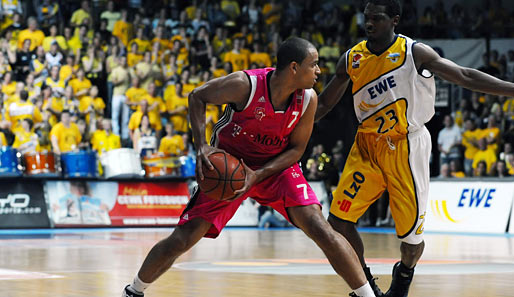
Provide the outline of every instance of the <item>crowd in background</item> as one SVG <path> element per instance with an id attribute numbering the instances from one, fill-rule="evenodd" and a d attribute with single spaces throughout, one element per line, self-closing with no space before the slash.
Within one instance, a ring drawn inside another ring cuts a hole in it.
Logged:
<path id="1" fill-rule="evenodd" d="M 247 0 L 183 1 L 162 0 L 98 1 L 0 0 L 0 57 L 1 103 L 0 142 L 23 151 L 46 150 L 61 153 L 77 150 L 94 150 L 100 153 L 119 147 L 130 147 L 145 155 L 157 152 L 179 155 L 192 151 L 187 98 L 192 90 L 209 80 L 238 70 L 274 66 L 277 47 L 288 36 L 296 35 L 310 40 L 319 50 L 321 75 L 315 88 L 319 94 L 335 70 L 336 63 L 343 52 L 364 36 L 363 1 L 333 1 Z M 441 131 L 440 156 L 434 164 L 441 167 L 441 175 L 466 176 L 513 173 L 512 149 L 514 98 L 497 97 L 471 93 L 446 122 L 452 122 Z M 449 12 L 445 10 L 443 1 L 437 1 L 420 15 L 415 0 L 404 0 L 402 21 L 397 31 L 416 38 L 513 37 L 513 12 L 503 8 L 500 0 L 485 0 L 476 5 L 454 4 Z M 335 146 L 324 148 L 323 144 L 316 144 L 306 153 L 311 156 L 305 165 L 309 180 L 327 180 L 328 189 L 334 185 L 343 165 L 342 142 L 337 142 Z M 483 70 L 496 76 L 512 80 L 514 69 L 514 51 L 502 57 L 493 51 L 487 58 Z M 211 135 L 213 126 L 223 110 L 217 106 L 207 106 L 207 140 Z"/>

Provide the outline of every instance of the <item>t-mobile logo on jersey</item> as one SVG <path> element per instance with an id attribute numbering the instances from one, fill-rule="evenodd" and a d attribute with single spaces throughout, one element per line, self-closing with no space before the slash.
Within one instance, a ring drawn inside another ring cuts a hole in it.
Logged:
<path id="1" fill-rule="evenodd" d="M 287 144 L 288 139 L 285 137 L 282 138 L 277 136 L 273 136 L 257 134 L 255 138 L 254 137 L 254 142 L 267 146 L 281 146 Z"/>

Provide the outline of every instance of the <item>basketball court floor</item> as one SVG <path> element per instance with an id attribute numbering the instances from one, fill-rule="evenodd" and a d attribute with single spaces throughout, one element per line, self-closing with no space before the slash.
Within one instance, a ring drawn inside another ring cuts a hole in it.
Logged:
<path id="1" fill-rule="evenodd" d="M 291 296 L 348 296 L 350 289 L 334 272 L 319 249 L 298 229 L 262 230 L 251 228 L 226 228 L 217 240 L 204 239 L 195 247 L 179 259 L 176 264 L 146 291 L 147 297 L 182 296 L 192 297 Z M 159 240 L 168 235 L 171 229 L 151 229 L 0 230 L 0 295 L 14 297 L 97 296 L 120 296 L 123 287 L 132 279 L 150 248 Z M 514 296 L 514 237 L 502 236 L 428 233 L 426 237 L 426 251 L 417 269 L 409 296 L 426 297 L 430 296 L 475 297 Z M 399 256 L 399 242 L 391 231 L 369 232 L 364 231 L 363 237 L 366 248 L 366 256 L 383 290 L 388 288 L 391 278 L 390 274 L 392 266 Z"/>

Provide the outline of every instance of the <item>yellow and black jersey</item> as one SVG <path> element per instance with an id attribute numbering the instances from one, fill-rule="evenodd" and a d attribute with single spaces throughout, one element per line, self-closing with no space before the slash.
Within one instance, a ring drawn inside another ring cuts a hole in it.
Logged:
<path id="1" fill-rule="evenodd" d="M 435 84 L 433 76 L 429 73 L 417 73 L 413 55 L 413 46 L 416 42 L 404 35 L 397 35 L 389 48 L 380 54 L 372 53 L 367 47 L 367 41 L 362 41 L 346 52 L 346 61 L 347 71 L 353 83 L 352 93 L 354 98 L 354 107 L 359 124 L 359 132 L 390 136 L 404 135 L 419 130 L 434 115 L 435 93 Z"/>

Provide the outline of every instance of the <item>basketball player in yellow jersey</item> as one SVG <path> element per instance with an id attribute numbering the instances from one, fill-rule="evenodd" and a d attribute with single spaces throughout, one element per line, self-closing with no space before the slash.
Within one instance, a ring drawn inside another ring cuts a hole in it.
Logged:
<path id="1" fill-rule="evenodd" d="M 416 264 L 424 250 L 423 231 L 429 182 L 429 159 L 431 148 L 431 137 L 424 125 L 434 115 L 435 85 L 433 75 L 472 90 L 499 95 L 514 96 L 514 84 L 500 80 L 477 70 L 463 67 L 441 57 L 429 46 L 416 42 L 405 36 L 395 34 L 394 30 L 400 21 L 401 8 L 398 0 L 368 0 L 364 11 L 367 40 L 355 45 L 340 58 L 335 75 L 319 97 L 316 120 L 328 113 L 341 98 L 351 80 L 353 84 L 352 91 L 355 111 L 359 124 L 356 136 L 337 188 L 333 193 L 334 198 L 330 210 L 329 223 L 348 239 L 358 254 L 367 277 L 377 296 L 407 297 Z M 389 193 L 391 210 L 396 226 L 396 232 L 401 241 L 401 260 L 394 265 L 391 287 L 384 296 L 376 285 L 364 259 L 363 243 L 354 225 L 373 202 L 387 189 Z"/>

